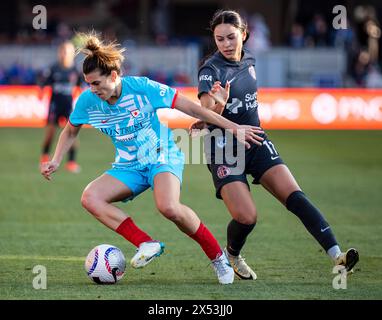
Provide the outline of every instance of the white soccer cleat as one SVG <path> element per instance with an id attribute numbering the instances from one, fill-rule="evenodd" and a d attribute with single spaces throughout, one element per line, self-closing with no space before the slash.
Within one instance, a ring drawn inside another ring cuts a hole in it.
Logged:
<path id="1" fill-rule="evenodd" d="M 235 273 L 240 279 L 247 280 L 256 280 L 257 276 L 255 272 L 249 267 L 245 261 L 246 260 L 240 256 L 242 255 L 236 256 L 232 255 L 228 252 L 226 248 L 225 247 L 224 251 Z"/>
<path id="2" fill-rule="evenodd" d="M 141 268 L 145 266 L 149 263 L 155 258 L 161 255 L 164 251 L 164 247 L 165 247 L 164 243 L 157 241 L 147 241 L 149 242 L 144 242 L 140 244 L 139 248 L 137 248 L 136 253 L 131 260 L 130 263 L 133 268 Z"/>
<path id="3" fill-rule="evenodd" d="M 212 260 L 212 265 L 217 275 L 220 284 L 232 284 L 234 280 L 234 271 L 229 262 L 224 252 L 222 252 L 222 254 L 218 257 L 216 259 Z"/>

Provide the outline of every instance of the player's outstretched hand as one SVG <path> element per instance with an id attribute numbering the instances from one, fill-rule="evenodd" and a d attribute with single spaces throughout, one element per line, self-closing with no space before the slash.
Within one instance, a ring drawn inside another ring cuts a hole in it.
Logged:
<path id="1" fill-rule="evenodd" d="M 59 166 L 59 165 L 57 162 L 53 161 L 47 161 L 49 162 L 45 162 L 40 165 L 40 171 L 43 176 L 48 180 L 51 180 L 51 174 L 57 170 Z"/>
<path id="2" fill-rule="evenodd" d="M 253 143 L 257 145 L 261 146 L 264 139 L 258 134 L 263 134 L 264 132 L 262 128 L 254 126 L 246 125 L 240 125 L 238 129 L 236 129 L 234 133 L 238 141 L 245 144 L 245 145 L 248 150 Z"/>
<path id="3" fill-rule="evenodd" d="M 198 120 L 191 124 L 188 130 L 189 136 L 193 137 L 197 136 L 200 131 L 201 130 L 207 127 L 206 123 L 205 122 L 201 120 Z"/>
<path id="4" fill-rule="evenodd" d="M 216 81 L 212 87 L 208 94 L 213 98 L 216 102 L 224 107 L 226 104 L 228 100 L 230 91 L 230 84 L 231 83 L 227 82 L 224 89 L 222 86 L 220 81 Z"/>

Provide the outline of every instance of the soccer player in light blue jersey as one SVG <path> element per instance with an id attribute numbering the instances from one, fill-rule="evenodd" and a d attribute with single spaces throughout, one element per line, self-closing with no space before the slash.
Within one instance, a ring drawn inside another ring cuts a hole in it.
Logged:
<path id="1" fill-rule="evenodd" d="M 61 134 L 52 160 L 41 165 L 41 174 L 50 181 L 51 174 L 57 170 L 65 154 L 72 145 L 83 124 L 89 124 L 111 138 L 116 150 L 115 161 L 110 169 L 89 184 L 84 190 L 81 200 L 83 207 L 102 223 L 121 235 L 138 248 L 130 264 L 136 268 L 143 267 L 163 252 L 164 244 L 155 240 L 136 226 L 131 217 L 112 204 L 113 202 L 130 200 L 152 187 L 156 206 L 163 216 L 175 223 L 179 229 L 197 242 L 211 261 L 220 283 L 228 284 L 233 282 L 234 272 L 216 239 L 198 217 L 194 211 L 180 202 L 180 193 L 184 160 L 184 156 L 173 141 L 171 130 L 160 123 L 156 112 L 159 108 L 175 108 L 187 114 L 226 129 L 230 129 L 239 140 L 249 146 L 249 142 L 260 144 L 262 139 L 257 135 L 263 132 L 257 127 L 238 125 L 188 99 L 174 89 L 144 77 L 121 77 L 121 65 L 123 61 L 123 49 L 116 43 L 104 44 L 95 34 L 86 34 L 84 38 L 84 46 L 80 51 L 86 55 L 83 65 L 84 78 L 91 88 L 81 94 L 65 128 Z M 225 99 L 227 93 L 222 90 L 213 94 L 217 102 Z M 241 129 L 244 134 L 237 134 Z"/>

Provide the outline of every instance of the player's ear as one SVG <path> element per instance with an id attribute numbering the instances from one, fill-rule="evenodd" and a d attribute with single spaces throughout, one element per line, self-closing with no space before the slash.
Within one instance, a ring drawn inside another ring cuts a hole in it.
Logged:
<path id="1" fill-rule="evenodd" d="M 247 31 L 244 30 L 242 33 L 243 41 L 244 43 L 247 39 L 248 35 Z"/>
<path id="2" fill-rule="evenodd" d="M 116 71 L 114 70 L 112 70 L 111 73 L 111 78 L 113 82 L 115 82 L 117 78 L 118 75 Z"/>

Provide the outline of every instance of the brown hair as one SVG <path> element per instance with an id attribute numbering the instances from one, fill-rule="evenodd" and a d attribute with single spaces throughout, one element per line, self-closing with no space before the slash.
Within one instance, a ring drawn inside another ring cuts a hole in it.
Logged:
<path id="1" fill-rule="evenodd" d="M 220 10 L 216 11 L 211 21 L 210 22 L 210 29 L 213 33 L 217 25 L 224 24 L 230 24 L 239 29 L 243 32 L 246 32 L 247 35 L 243 42 L 244 43 L 248 40 L 249 36 L 249 32 L 247 24 L 242 18 L 238 12 L 231 10 Z"/>
<path id="2" fill-rule="evenodd" d="M 88 33 L 80 33 L 78 34 L 82 41 L 82 45 L 78 50 L 77 48 L 77 53 L 82 53 L 86 56 L 83 62 L 83 73 L 88 74 L 96 70 L 96 69 L 100 70 L 101 75 L 110 75 L 114 69 L 120 76 L 122 63 L 124 59 L 123 53 L 125 50 L 124 48 L 120 48 L 120 44 L 115 42 L 105 43 L 100 39 L 99 35 L 93 31 Z"/>

